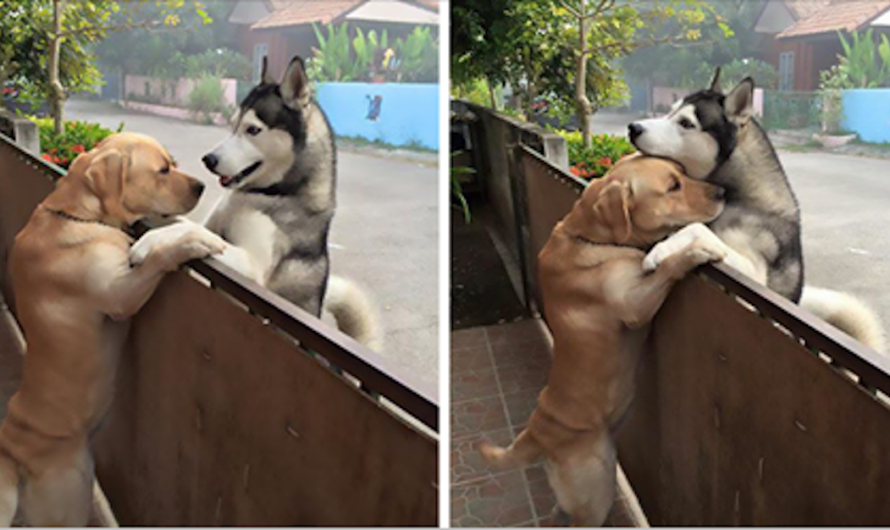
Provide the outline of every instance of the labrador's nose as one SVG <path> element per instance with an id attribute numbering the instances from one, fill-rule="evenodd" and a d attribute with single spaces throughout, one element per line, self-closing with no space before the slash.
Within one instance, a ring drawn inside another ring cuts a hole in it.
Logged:
<path id="1" fill-rule="evenodd" d="M 213 171 L 219 162 L 217 156 L 212 153 L 203 156 L 202 160 L 204 164 L 208 170 Z"/>
<path id="2" fill-rule="evenodd" d="M 628 125 L 628 133 L 630 141 L 633 142 L 637 138 L 643 133 L 643 127 L 639 123 L 633 122 Z"/>

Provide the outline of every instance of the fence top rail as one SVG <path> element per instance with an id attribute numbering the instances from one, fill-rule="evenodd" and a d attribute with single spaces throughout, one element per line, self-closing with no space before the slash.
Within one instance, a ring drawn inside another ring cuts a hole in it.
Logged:
<path id="1" fill-rule="evenodd" d="M 700 270 L 703 275 L 716 283 L 729 294 L 735 296 L 754 307 L 758 313 L 783 327 L 797 340 L 809 349 L 823 353 L 831 358 L 833 364 L 851 371 L 859 377 L 859 385 L 870 391 L 877 389 L 890 397 L 890 359 L 855 340 L 804 309 L 725 264 L 719 263 L 702 266 Z M 576 188 L 580 195 L 587 183 L 563 171 L 529 147 L 519 146 L 525 154 L 544 166 L 551 177 Z"/>
<path id="2" fill-rule="evenodd" d="M 215 288 L 224 292 L 298 341 L 301 345 L 323 356 L 332 363 L 360 380 L 364 389 L 381 395 L 432 429 L 438 432 L 438 392 L 434 385 L 425 384 L 409 370 L 359 343 L 266 288 L 255 283 L 215 259 L 190 261 L 186 266 L 211 282 Z M 0 134 L 0 144 L 31 165 L 44 176 L 55 182 L 66 174 L 64 170 L 24 150 L 5 135 Z M 150 224 L 141 222 L 135 228 L 138 233 L 150 229 Z"/>

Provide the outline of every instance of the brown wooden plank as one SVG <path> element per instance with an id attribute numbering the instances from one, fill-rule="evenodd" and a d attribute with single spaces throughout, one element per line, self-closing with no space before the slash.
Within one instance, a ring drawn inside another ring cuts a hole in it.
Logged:
<path id="1" fill-rule="evenodd" d="M 0 211 L 0 290 L 10 307 L 14 312 L 14 299 L 8 277 L 8 255 L 14 241 L 15 236 L 27 222 L 36 206 L 54 189 L 54 184 L 49 175 L 59 175 L 44 162 L 29 155 L 13 146 L 9 138 L 0 133 L 0 197 L 3 201 Z"/>
<path id="2" fill-rule="evenodd" d="M 112 415 L 96 443 L 98 475 L 122 525 L 435 525 L 437 521 L 437 443 L 406 425 L 365 395 L 256 319 L 182 273 L 167 278 L 134 322 L 126 357 L 121 363 L 118 393 Z"/>
<path id="3" fill-rule="evenodd" d="M 659 525 L 882 525 L 890 524 L 890 508 L 885 493 L 890 485 L 890 412 L 882 403 L 756 313 L 750 311 L 702 277 L 691 277 L 676 288 L 655 321 L 651 347 L 631 417 L 620 433 L 619 456 L 651 523 Z"/>

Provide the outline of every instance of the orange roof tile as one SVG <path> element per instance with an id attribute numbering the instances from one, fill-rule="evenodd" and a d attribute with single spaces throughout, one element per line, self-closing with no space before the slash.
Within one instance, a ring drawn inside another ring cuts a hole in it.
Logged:
<path id="1" fill-rule="evenodd" d="M 855 31 L 885 11 L 890 7 L 890 1 L 884 0 L 880 1 L 870 0 L 852 0 L 850 1 L 837 1 L 823 7 L 804 19 L 800 20 L 777 35 L 778 39 L 804 36 L 839 31 Z"/>
<path id="2" fill-rule="evenodd" d="M 785 2 L 786 6 L 796 19 L 799 20 L 806 18 L 812 15 L 816 12 L 830 3 L 830 0 L 789 0 Z"/>
<path id="3" fill-rule="evenodd" d="M 314 23 L 327 24 L 338 17 L 364 1 L 365 0 L 273 0 L 278 9 L 252 25 L 250 29 L 268 29 Z"/>

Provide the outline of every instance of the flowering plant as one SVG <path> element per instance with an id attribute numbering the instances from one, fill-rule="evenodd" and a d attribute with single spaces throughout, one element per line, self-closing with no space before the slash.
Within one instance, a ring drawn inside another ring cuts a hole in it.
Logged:
<path id="1" fill-rule="evenodd" d="M 37 123 L 40 137 L 40 143 L 42 152 L 41 157 L 45 160 L 63 168 L 67 169 L 78 155 L 91 149 L 105 138 L 114 132 L 120 132 L 123 128 L 123 123 L 120 124 L 116 131 L 105 128 L 98 124 L 79 121 L 71 121 L 65 122 L 62 134 L 55 134 L 52 118 L 38 118 L 30 117 L 31 120 Z"/>

